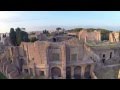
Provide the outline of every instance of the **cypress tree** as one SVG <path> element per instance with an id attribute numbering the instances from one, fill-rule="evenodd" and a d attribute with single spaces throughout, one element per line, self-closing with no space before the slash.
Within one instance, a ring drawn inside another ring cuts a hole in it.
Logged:
<path id="1" fill-rule="evenodd" d="M 10 31 L 10 35 L 9 33 L 11 44 L 15 46 L 16 44 L 16 31 L 15 33 L 14 28 L 11 28 Z"/>

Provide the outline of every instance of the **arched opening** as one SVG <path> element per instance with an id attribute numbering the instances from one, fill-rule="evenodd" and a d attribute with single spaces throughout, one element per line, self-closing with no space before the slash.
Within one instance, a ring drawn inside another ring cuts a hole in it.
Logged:
<path id="1" fill-rule="evenodd" d="M 28 69 L 24 69 L 24 73 L 28 74 Z"/>
<path id="2" fill-rule="evenodd" d="M 105 54 L 103 54 L 102 64 L 103 63 L 105 63 Z"/>
<path id="3" fill-rule="evenodd" d="M 45 75 L 44 71 L 40 71 L 40 76 L 45 76 Z"/>
<path id="4" fill-rule="evenodd" d="M 87 65 L 87 67 L 85 69 L 85 74 L 84 74 L 86 79 L 90 79 L 91 78 L 90 73 L 90 69 L 91 65 Z"/>
<path id="5" fill-rule="evenodd" d="M 67 67 L 66 70 L 66 79 L 71 79 L 71 67 Z"/>
<path id="6" fill-rule="evenodd" d="M 105 59 L 102 59 L 102 63 L 105 64 Z"/>
<path id="7" fill-rule="evenodd" d="M 57 41 L 56 38 L 53 38 L 53 42 L 56 42 Z"/>
<path id="8" fill-rule="evenodd" d="M 52 79 L 56 79 L 60 77 L 61 77 L 61 69 L 57 67 L 53 67 L 51 70 L 51 73 Z"/>
<path id="9" fill-rule="evenodd" d="M 76 66 L 74 69 L 74 78 L 77 79 L 81 79 L 81 67 L 80 66 Z"/>
<path id="10" fill-rule="evenodd" d="M 19 63 L 20 67 L 20 71 L 22 71 L 23 63 L 24 65 L 24 60 L 22 59 L 20 59 Z"/>
<path id="11" fill-rule="evenodd" d="M 12 60 L 11 58 L 10 61 L 11 65 L 13 61 Z"/>
<path id="12" fill-rule="evenodd" d="M 112 52 L 110 52 L 110 60 L 112 57 Z"/>
<path id="13" fill-rule="evenodd" d="M 105 58 L 105 54 L 103 54 L 103 58 Z"/>

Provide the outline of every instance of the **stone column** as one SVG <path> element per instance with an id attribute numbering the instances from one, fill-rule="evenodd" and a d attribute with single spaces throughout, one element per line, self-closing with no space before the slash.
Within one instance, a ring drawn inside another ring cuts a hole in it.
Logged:
<path id="1" fill-rule="evenodd" d="M 101 41 L 101 33 L 99 31 L 99 41 Z"/>
<path id="2" fill-rule="evenodd" d="M 62 66 L 61 70 L 62 78 L 62 79 L 66 79 L 66 47 L 67 46 L 63 45 L 61 47 L 61 58 L 62 62 L 61 60 Z"/>
<path id="3" fill-rule="evenodd" d="M 75 67 L 71 66 L 71 79 L 74 79 L 74 68 Z"/>
<path id="4" fill-rule="evenodd" d="M 49 68 L 50 68 L 48 63 L 49 63 L 48 59 L 49 61 L 49 57 L 48 53 L 49 55 L 48 51 L 49 43 L 47 41 L 45 44 L 46 48 L 45 46 L 45 55 L 46 53 L 45 62 L 45 67 L 46 65 L 45 72 L 45 78 L 48 79 L 49 77 Z"/>
<path id="5" fill-rule="evenodd" d="M 90 73 L 91 76 L 92 72 L 94 72 L 94 64 L 91 64 Z"/>
<path id="6" fill-rule="evenodd" d="M 33 76 L 36 76 L 35 69 L 35 68 L 32 69 L 33 73 Z"/>
<path id="7" fill-rule="evenodd" d="M 5 73 L 5 63 L 3 63 L 3 73 Z"/>
<path id="8" fill-rule="evenodd" d="M 30 76 L 31 73 L 30 68 L 28 68 L 28 72 Z"/>
<path id="9" fill-rule="evenodd" d="M 48 66 L 45 70 L 45 78 L 48 79 L 49 77 L 49 71 Z"/>
<path id="10" fill-rule="evenodd" d="M 7 72 L 8 68 L 8 66 L 6 66 L 5 73 L 6 76 L 8 76 Z"/>
<path id="11" fill-rule="evenodd" d="M 63 73 L 62 78 L 62 79 L 66 79 L 66 68 L 64 67 L 62 71 L 62 75 Z"/>
<path id="12" fill-rule="evenodd" d="M 87 66 L 83 65 L 81 67 L 81 78 L 84 79 L 85 77 L 84 78 L 85 71 L 85 67 Z"/>
<path id="13" fill-rule="evenodd" d="M 118 75 L 118 79 L 120 79 L 120 71 L 119 69 Z"/>

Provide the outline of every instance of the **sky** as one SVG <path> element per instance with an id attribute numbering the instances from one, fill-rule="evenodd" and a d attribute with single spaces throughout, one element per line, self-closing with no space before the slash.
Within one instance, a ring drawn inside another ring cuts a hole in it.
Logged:
<path id="1" fill-rule="evenodd" d="M 97 28 L 108 28 L 114 30 L 120 30 L 120 11 L 0 11 L 0 33 L 2 33 L 9 32 L 9 31 L 11 27 L 15 28 L 19 27 L 24 28 L 26 28 L 26 31 L 36 31 L 46 29 L 51 30 L 56 28 L 57 27 L 61 27 L 66 29 L 73 28 L 85 27 L 92 28 L 92 27 Z"/>

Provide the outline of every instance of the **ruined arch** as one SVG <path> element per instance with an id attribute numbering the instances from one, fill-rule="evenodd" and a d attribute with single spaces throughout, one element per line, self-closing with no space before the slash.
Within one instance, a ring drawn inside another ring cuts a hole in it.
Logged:
<path id="1" fill-rule="evenodd" d="M 85 69 L 85 74 L 84 75 L 86 79 L 90 79 L 91 78 L 90 73 L 90 71 L 91 65 L 87 65 Z"/>
<path id="2" fill-rule="evenodd" d="M 53 67 L 51 70 L 51 75 L 52 79 L 54 79 L 60 77 L 61 77 L 61 69 L 58 67 Z"/>
<path id="3" fill-rule="evenodd" d="M 53 38 L 53 42 L 56 42 L 58 40 L 55 38 Z"/>
<path id="4" fill-rule="evenodd" d="M 24 63 L 24 59 L 21 58 L 19 61 L 19 62 L 21 69 Z"/>
<path id="5" fill-rule="evenodd" d="M 74 69 L 74 78 L 77 79 L 81 79 L 81 67 L 80 66 L 76 66 Z"/>
<path id="6" fill-rule="evenodd" d="M 103 54 L 103 58 L 105 58 L 105 54 Z"/>
<path id="7" fill-rule="evenodd" d="M 66 79 L 71 79 L 71 67 L 66 67 Z"/>
<path id="8" fill-rule="evenodd" d="M 110 60 L 112 57 L 112 52 L 110 52 Z"/>

